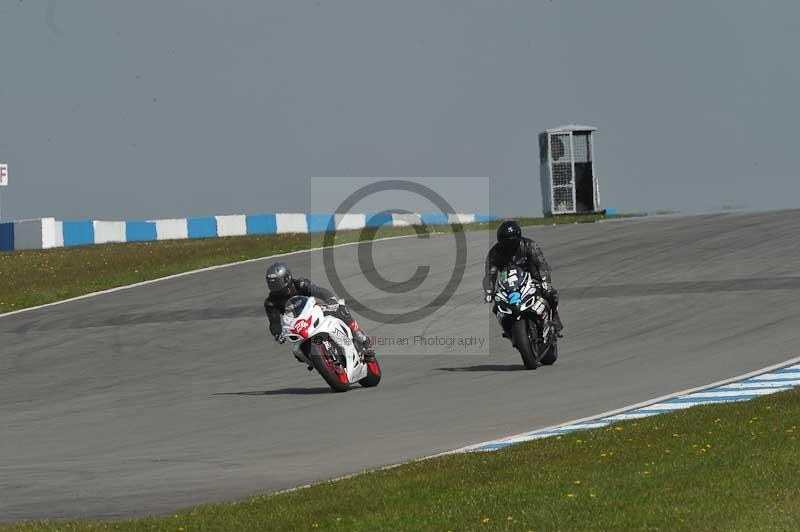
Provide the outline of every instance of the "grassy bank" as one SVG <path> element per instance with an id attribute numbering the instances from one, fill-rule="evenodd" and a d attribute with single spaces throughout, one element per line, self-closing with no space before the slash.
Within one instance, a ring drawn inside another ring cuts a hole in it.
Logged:
<path id="1" fill-rule="evenodd" d="M 322 246 L 323 234 L 283 234 L 278 235 L 248 236 L 208 239 L 112 244 L 30 251 L 0 252 L 0 314 L 98 291 L 210 266 Z M 387 228 L 378 230 L 344 231 L 337 234 L 336 244 L 368 239 L 413 234 L 414 228 Z M 534 225 L 591 221 L 604 218 L 603 216 L 587 215 L 552 218 L 519 218 L 522 225 Z M 495 229 L 497 222 L 465 224 L 464 230 Z M 427 229 L 439 231 L 450 231 L 449 225 Z"/>
<path id="2" fill-rule="evenodd" d="M 202 506 L 162 517 L 123 522 L 37 523 L 13 526 L 3 530 L 25 532 L 52 530 L 194 531 L 199 530 L 427 530 L 508 530 L 787 531 L 800 529 L 800 446 L 797 435 L 800 423 L 800 389 L 742 403 L 702 406 L 684 411 L 528 443 L 494 452 L 442 457 L 283 494 L 259 496 L 235 503 Z"/>

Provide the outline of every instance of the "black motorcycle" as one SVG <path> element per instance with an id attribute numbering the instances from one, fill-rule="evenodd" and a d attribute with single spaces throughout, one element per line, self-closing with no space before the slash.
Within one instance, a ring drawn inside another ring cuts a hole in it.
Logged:
<path id="1" fill-rule="evenodd" d="M 500 272 L 498 277 L 494 299 L 496 308 L 496 314 L 505 332 L 504 336 L 509 337 L 520 354 L 526 369 L 535 369 L 540 365 L 552 365 L 556 360 L 558 355 L 556 330 L 552 322 L 552 313 L 550 305 L 544 297 L 541 286 L 527 271 L 512 266 Z"/>

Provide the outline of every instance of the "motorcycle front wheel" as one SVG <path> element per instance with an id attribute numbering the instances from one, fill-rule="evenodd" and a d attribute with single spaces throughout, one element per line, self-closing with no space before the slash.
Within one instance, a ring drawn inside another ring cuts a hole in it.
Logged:
<path id="1" fill-rule="evenodd" d="M 310 358 L 313 363 L 315 368 L 320 374 L 329 386 L 337 393 L 346 392 L 349 388 L 349 383 L 346 372 L 342 367 L 334 363 L 335 353 L 330 353 L 323 343 L 311 342 L 309 349 Z"/>
<path id="2" fill-rule="evenodd" d="M 536 327 L 527 320 L 523 319 L 515 320 L 512 324 L 512 341 L 519 352 L 521 356 L 525 369 L 532 370 L 537 368 L 539 364 L 533 344 L 531 340 L 531 336 L 535 336 L 535 329 L 533 335 L 529 335 L 528 327 Z"/>
<path id="3" fill-rule="evenodd" d="M 378 385 L 381 379 L 381 369 L 376 359 L 365 362 L 368 367 L 368 372 L 367 376 L 358 381 L 361 386 L 366 387 L 374 387 Z"/>

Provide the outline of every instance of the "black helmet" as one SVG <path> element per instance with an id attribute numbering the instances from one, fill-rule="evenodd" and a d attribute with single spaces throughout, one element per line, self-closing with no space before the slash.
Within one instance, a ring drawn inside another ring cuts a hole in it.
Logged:
<path id="1" fill-rule="evenodd" d="M 500 224 L 497 230 L 497 240 L 501 249 L 506 252 L 510 252 L 517 249 L 518 246 L 521 239 L 521 229 L 518 223 L 514 220 L 506 220 Z"/>
<path id="2" fill-rule="evenodd" d="M 266 281 L 270 292 L 279 293 L 287 290 L 292 283 L 292 276 L 291 272 L 286 264 L 281 262 L 277 262 L 269 266 L 266 273 Z"/>

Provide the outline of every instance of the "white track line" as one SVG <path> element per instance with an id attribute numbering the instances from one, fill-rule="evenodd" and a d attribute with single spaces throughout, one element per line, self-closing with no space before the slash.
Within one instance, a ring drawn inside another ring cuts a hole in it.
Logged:
<path id="1" fill-rule="evenodd" d="M 791 374 L 779 373 L 775 373 L 777 374 L 759 375 L 752 378 L 753 381 L 778 381 L 782 379 L 788 380 L 793 378 Z"/>
<path id="2" fill-rule="evenodd" d="M 765 389 L 753 390 L 717 390 L 705 392 L 699 392 L 688 397 L 691 398 L 706 398 L 729 397 L 734 397 L 758 395 L 768 395 L 776 392 L 776 388 L 763 388 Z"/>
<path id="3" fill-rule="evenodd" d="M 730 383 L 720 388 L 729 389 L 751 388 L 756 389 L 783 388 L 789 388 L 800 385 L 800 379 L 792 381 L 776 382 L 748 382 Z"/>
<path id="4" fill-rule="evenodd" d="M 363 241 L 344 243 L 332 246 L 317 247 L 251 259 L 217 265 L 189 271 L 127 285 L 116 287 L 46 304 L 22 309 L 0 314 L 0 319 L 7 317 L 63 304 L 139 287 L 204 272 L 212 271 L 245 264 L 304 253 L 319 251 L 327 247 L 337 248 L 374 242 L 385 241 L 419 236 L 416 234 L 411 234 Z"/>
<path id="5" fill-rule="evenodd" d="M 794 365 L 800 362 L 800 357 L 796 357 L 786 361 L 744 374 L 702 386 L 677 392 L 639 403 L 587 417 L 500 438 L 493 440 L 472 444 L 455 450 L 433 456 L 440 456 L 449 454 L 474 451 L 484 447 L 528 440 L 539 437 L 539 434 L 577 425 L 582 429 L 589 428 L 588 422 L 604 420 L 608 418 L 623 415 L 637 415 L 635 411 L 643 409 L 667 412 L 686 409 L 697 405 L 714 403 L 719 404 L 724 397 L 719 397 L 705 401 L 664 403 L 669 400 L 683 398 L 692 394 L 705 391 L 731 384 L 750 384 L 739 382 L 748 379 L 770 382 L 768 373 L 776 370 L 799 367 Z M 736 391 L 737 396 L 754 394 L 746 391 Z M 775 375 L 782 378 L 790 377 L 791 374 L 784 373 Z M 781 387 L 775 386 L 771 391 L 781 391 Z M 785 381 L 780 383 L 776 382 L 771 384 L 789 384 Z"/>
<path id="6" fill-rule="evenodd" d="M 611 421 L 621 421 L 633 419 L 639 419 L 650 416 L 657 415 L 655 412 L 647 413 L 639 413 L 633 412 L 631 413 L 619 414 L 605 418 Z"/>

